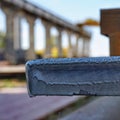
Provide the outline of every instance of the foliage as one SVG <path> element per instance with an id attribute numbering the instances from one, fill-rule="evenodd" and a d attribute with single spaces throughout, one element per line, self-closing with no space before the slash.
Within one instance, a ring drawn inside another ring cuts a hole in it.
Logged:
<path id="1" fill-rule="evenodd" d="M 0 32 L 0 48 L 4 48 L 5 44 L 4 40 L 5 38 L 5 33 L 4 32 Z"/>
<path id="2" fill-rule="evenodd" d="M 22 87 L 26 86 L 26 84 L 25 79 L 19 79 L 21 80 L 17 79 L 0 79 L 0 88 L 3 88 L 8 87 L 6 88 L 13 87 Z"/>
<path id="3" fill-rule="evenodd" d="M 87 19 L 82 23 L 78 23 L 77 25 L 78 27 L 82 27 L 87 25 L 88 26 L 99 26 L 100 25 L 99 21 L 94 20 L 94 19 L 89 18 Z"/>
<path id="4" fill-rule="evenodd" d="M 69 48 L 63 48 L 63 57 L 68 57 L 68 52 Z"/>
<path id="5" fill-rule="evenodd" d="M 85 25 L 94 26 L 99 26 L 99 22 L 90 18 L 88 20 L 87 18 L 83 24 Z"/>
<path id="6" fill-rule="evenodd" d="M 58 48 L 57 47 L 53 47 L 51 51 L 51 55 L 53 58 L 57 58 L 58 56 Z"/>
<path id="7" fill-rule="evenodd" d="M 38 55 L 42 55 L 43 56 L 45 51 L 43 50 L 37 50 L 34 52 Z"/>

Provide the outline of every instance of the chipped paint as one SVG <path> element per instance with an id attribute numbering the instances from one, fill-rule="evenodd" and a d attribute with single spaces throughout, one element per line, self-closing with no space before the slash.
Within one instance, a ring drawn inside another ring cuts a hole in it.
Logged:
<path id="1" fill-rule="evenodd" d="M 30 61 L 26 63 L 26 74 L 27 78 L 29 95 L 31 96 L 44 95 L 113 95 L 120 95 L 120 57 L 98 57 L 94 58 L 69 58 L 49 59 L 43 59 Z"/>

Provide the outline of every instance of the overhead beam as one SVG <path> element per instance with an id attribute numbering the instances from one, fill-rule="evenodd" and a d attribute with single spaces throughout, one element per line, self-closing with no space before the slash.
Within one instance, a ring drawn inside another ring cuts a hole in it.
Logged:
<path id="1" fill-rule="evenodd" d="M 101 19 L 100 23 L 101 27 L 101 33 L 107 36 L 109 36 L 111 34 L 118 32 L 120 32 L 120 9 L 102 9 L 101 12 Z"/>
<path id="2" fill-rule="evenodd" d="M 73 24 L 63 19 L 62 18 L 55 15 L 50 12 L 49 12 L 45 10 L 41 7 L 39 7 L 35 5 L 31 4 L 31 3 L 24 0 L 4 0 L 1 2 L 6 3 L 16 6 L 21 9 L 25 10 L 25 11 L 30 13 L 31 14 L 41 17 L 41 18 L 46 20 L 52 23 L 59 25 L 61 28 L 61 26 L 74 31 L 80 33 L 79 28 Z"/>
<path id="3" fill-rule="evenodd" d="M 120 9 L 102 9 L 101 12 L 101 23 L 100 21 L 101 27 L 101 33 L 109 37 L 110 41 L 110 55 L 113 56 L 119 56 L 120 54 Z"/>

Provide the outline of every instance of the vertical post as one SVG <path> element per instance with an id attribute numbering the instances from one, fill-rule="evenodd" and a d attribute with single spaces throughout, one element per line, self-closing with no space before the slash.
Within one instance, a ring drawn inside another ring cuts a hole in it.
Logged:
<path id="1" fill-rule="evenodd" d="M 57 28 L 59 34 L 58 35 L 58 43 L 57 41 L 58 45 L 58 53 L 59 55 L 57 56 L 62 57 L 63 56 L 62 47 L 62 29 L 61 28 Z"/>
<path id="2" fill-rule="evenodd" d="M 30 45 L 29 49 L 27 53 L 27 58 L 28 60 L 33 59 L 35 59 L 36 56 L 35 55 L 34 42 L 34 24 L 35 18 L 29 17 L 27 17 L 27 20 L 29 24 L 29 35 Z"/>
<path id="3" fill-rule="evenodd" d="M 7 60 L 11 63 L 14 64 L 16 63 L 15 53 L 14 48 L 14 32 L 15 32 L 13 27 L 14 25 L 14 14 L 15 14 L 13 10 L 7 8 L 3 8 L 3 10 L 6 15 L 6 39 L 4 40 L 6 40 L 5 44 L 6 42 L 5 48 L 5 52 L 6 56 L 5 54 Z"/>
<path id="4" fill-rule="evenodd" d="M 90 48 L 90 39 L 87 39 L 87 46 L 86 44 L 87 48 L 87 55 L 89 58 Z"/>
<path id="5" fill-rule="evenodd" d="M 78 49 L 79 39 L 79 35 L 76 35 L 76 39 L 75 50 L 75 56 L 78 57 Z"/>
<path id="6" fill-rule="evenodd" d="M 110 39 L 110 56 L 119 56 L 120 54 L 120 32 L 115 32 L 117 33 L 113 33 L 109 35 Z"/>
<path id="7" fill-rule="evenodd" d="M 88 51 L 89 47 L 88 40 L 87 38 L 84 38 L 84 50 L 83 48 L 84 53 L 83 56 L 88 57 L 89 55 L 89 49 Z"/>
<path id="8" fill-rule="evenodd" d="M 21 23 L 20 19 L 22 19 L 18 16 L 15 16 L 14 23 L 14 31 L 17 31 L 15 32 L 14 33 L 14 47 L 17 51 L 17 49 L 21 49 L 21 33 L 20 35 L 21 31 Z"/>
<path id="9" fill-rule="evenodd" d="M 73 57 L 73 53 L 71 40 L 71 32 L 68 31 L 67 34 L 68 32 L 68 37 L 69 49 L 68 57 L 71 57 L 69 58 Z"/>
<path id="10" fill-rule="evenodd" d="M 107 10 L 101 10 L 101 33 L 109 37 L 110 39 L 110 56 L 120 56 L 120 18 L 119 20 L 120 16 L 120 9 L 107 9 L 109 10 L 105 9 Z"/>
<path id="11" fill-rule="evenodd" d="M 85 38 L 81 39 L 83 40 L 83 44 L 82 51 L 82 55 L 83 57 L 86 56 L 86 49 L 85 51 L 86 47 L 86 39 Z"/>
<path id="12" fill-rule="evenodd" d="M 84 48 L 85 50 L 84 45 L 84 40 L 82 36 L 79 41 L 80 42 L 79 47 L 80 47 L 78 51 L 78 57 L 83 57 L 84 55 Z"/>
<path id="13" fill-rule="evenodd" d="M 89 51 L 89 39 L 87 38 L 83 38 L 83 55 L 84 57 L 88 57 L 90 52 Z"/>
<path id="14" fill-rule="evenodd" d="M 44 21 L 42 21 L 43 24 L 45 28 L 45 42 L 46 40 L 45 44 L 46 42 L 45 49 L 45 57 L 51 57 L 51 38 L 50 31 L 51 27 L 50 23 L 48 23 Z"/>

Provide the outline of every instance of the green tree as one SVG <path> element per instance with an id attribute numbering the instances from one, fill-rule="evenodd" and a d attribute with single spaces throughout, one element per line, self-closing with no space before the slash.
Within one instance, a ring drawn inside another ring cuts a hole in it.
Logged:
<path id="1" fill-rule="evenodd" d="M 99 22 L 93 19 L 89 18 L 88 19 L 87 18 L 83 24 L 85 25 L 92 26 L 99 26 Z"/>

